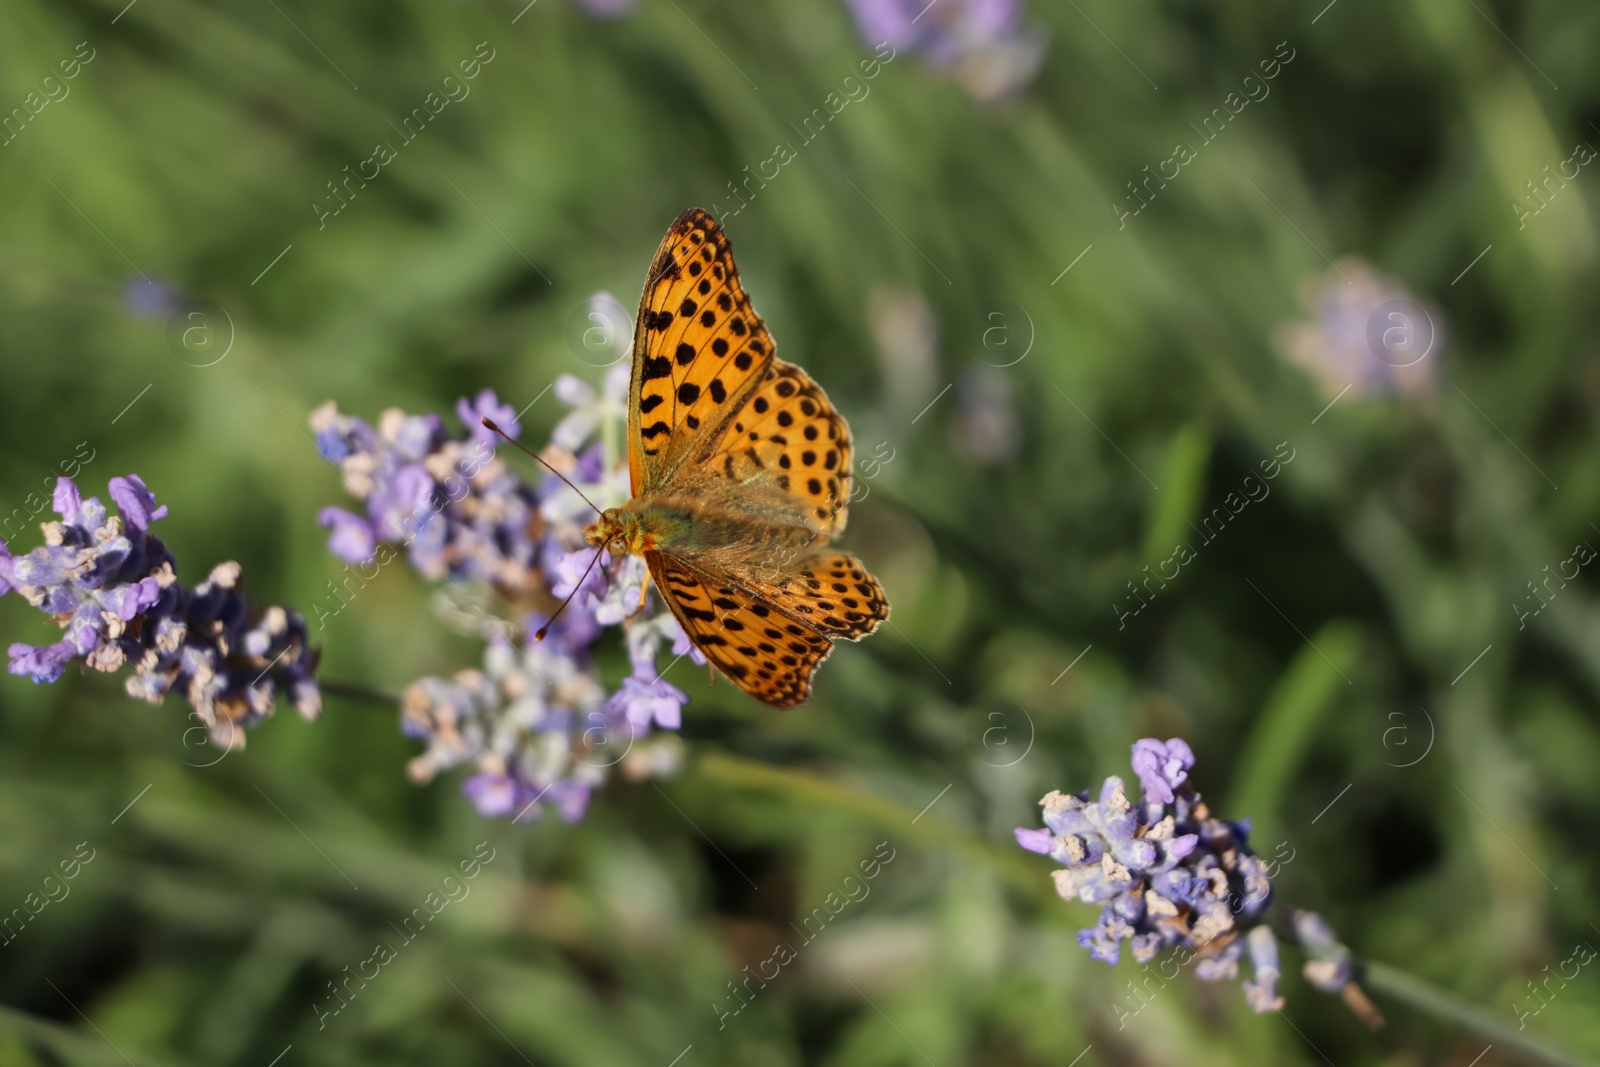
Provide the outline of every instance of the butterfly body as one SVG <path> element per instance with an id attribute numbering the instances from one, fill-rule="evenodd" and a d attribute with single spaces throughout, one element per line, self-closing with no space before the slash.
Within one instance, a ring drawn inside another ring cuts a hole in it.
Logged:
<path id="1" fill-rule="evenodd" d="M 810 558 L 819 536 L 797 520 L 794 511 L 770 505 L 762 511 L 760 496 L 754 494 L 721 501 L 710 497 L 679 493 L 647 494 L 620 508 L 608 509 L 598 521 L 584 528 L 587 543 L 608 549 L 613 555 L 634 554 L 649 559 L 651 553 L 662 553 L 713 571 L 747 572 L 753 576 L 767 575 L 781 581 L 796 561 Z"/>
<path id="2" fill-rule="evenodd" d="M 776 707 L 792 707 L 810 695 L 811 677 L 837 638 L 860 639 L 887 617 L 889 607 L 878 583 L 856 559 L 826 547 L 845 526 L 851 457 L 849 429 L 820 388 L 799 367 L 776 358 L 770 335 L 741 287 L 725 234 L 705 212 L 691 209 L 675 220 L 654 259 L 636 324 L 629 402 L 629 464 L 634 500 L 606 512 L 584 531 L 586 542 L 614 553 L 642 555 L 661 594 L 691 640 L 717 668 L 748 693 Z"/>

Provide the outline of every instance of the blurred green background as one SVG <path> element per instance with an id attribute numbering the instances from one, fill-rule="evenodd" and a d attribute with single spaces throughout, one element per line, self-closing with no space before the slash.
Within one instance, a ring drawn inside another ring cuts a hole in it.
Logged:
<path id="1" fill-rule="evenodd" d="M 104 675 L 0 686 L 0 905 L 10 909 L 86 841 L 94 856 L 60 900 L 0 950 L 0 1064 L 960 1064 L 1507 1064 L 1520 1054 L 1368 986 L 1390 1021 L 1376 1033 L 1304 982 L 1286 949 L 1283 1014 L 1251 1015 L 1236 984 L 1179 979 L 1119 1028 L 1135 966 L 1091 963 L 1073 940 L 1096 910 L 1054 898 L 1045 861 L 1010 844 L 1046 790 L 1097 787 L 1141 736 L 1186 737 L 1200 757 L 1193 779 L 1223 817 L 1254 816 L 1258 852 L 1294 856 L 1276 879 L 1278 901 L 1319 909 L 1358 955 L 1401 967 L 1506 1024 L 1577 942 L 1599 944 L 1600 610 L 1591 573 L 1532 591 L 1585 541 L 1600 545 L 1595 173 L 1549 181 L 1579 141 L 1600 145 L 1600 7 L 1579 1 L 1116 5 L 1034 0 L 1010 43 L 943 66 L 905 48 L 808 144 L 794 129 L 874 52 L 840 0 L 753 4 L 647 0 L 614 20 L 565 1 L 400 0 L 382 5 L 9 0 L 0 10 L 0 115 L 22 105 L 86 41 L 66 95 L 10 126 L 0 150 L 0 511 L 24 508 L 77 453 L 85 493 L 138 471 L 173 512 L 159 528 L 189 581 L 237 558 L 256 600 L 309 608 L 339 571 L 314 516 L 345 494 L 306 436 L 307 413 L 327 399 L 369 420 L 385 407 L 442 412 L 486 386 L 520 409 L 564 372 L 599 381 L 568 340 L 591 292 L 608 289 L 630 308 L 667 222 L 692 204 L 722 212 L 752 296 L 786 356 L 810 369 L 852 422 L 861 459 L 885 455 L 845 539 L 885 579 L 893 625 L 834 656 L 808 706 L 777 714 L 683 667 L 689 765 L 669 782 L 609 784 L 578 825 L 483 821 L 448 776 L 415 788 L 392 712 L 334 696 L 315 725 L 284 709 L 220 764 L 185 744 L 187 706 L 134 704 Z M 388 691 L 475 663 L 479 649 L 441 625 L 416 574 L 392 568 L 323 631 L 323 677 Z M 482 840 L 496 852 L 470 893 L 323 1029 L 311 1006 Z M 720 1030 L 714 1004 L 882 841 L 896 857 L 845 915 Z M 1441 340 L 1395 392 L 1365 346 L 1367 319 L 1306 301 L 1373 286 L 1428 308 Z M 318 224 L 318 203 L 483 41 L 495 58 L 341 213 Z M 1294 461 L 1135 616 L 1131 589 L 1285 441 Z M 1526 1024 L 1523 1036 L 1600 1058 L 1600 971 L 1587 967 Z M 1208 144 L 1199 128 L 1283 43 L 1295 58 Z M 173 337 L 167 293 L 209 302 L 205 361 Z M 733 218 L 730 189 L 782 142 L 797 156 Z M 43 642 L 54 632 L 16 596 L 0 603 L 7 640 Z M 1175 179 L 1132 192 L 1181 142 L 1199 149 Z M 527 412 L 525 440 L 540 441 L 562 411 L 547 395 Z"/>

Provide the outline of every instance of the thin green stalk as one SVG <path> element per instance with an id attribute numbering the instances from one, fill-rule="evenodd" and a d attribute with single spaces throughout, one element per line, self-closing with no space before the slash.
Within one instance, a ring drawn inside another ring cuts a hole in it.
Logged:
<path id="1" fill-rule="evenodd" d="M 400 704 L 400 697 L 356 683 L 348 683 L 323 679 L 318 681 L 324 696 L 338 697 L 359 704 L 366 704 L 385 707 L 389 710 L 397 710 Z"/>
<path id="2" fill-rule="evenodd" d="M 1408 973 L 1378 961 L 1365 961 L 1362 975 L 1364 984 L 1374 991 L 1387 994 L 1415 1009 L 1454 1023 L 1489 1040 L 1497 1047 L 1517 1053 L 1535 1062 L 1553 1067 L 1595 1067 L 1595 1061 L 1577 1057 L 1533 1039 L 1501 1022 L 1493 1012 L 1435 987 Z"/>
<path id="3" fill-rule="evenodd" d="M 107 1038 L 91 1036 L 52 1020 L 45 1019 L 6 1005 L 0 1005 L 0 1030 L 8 1030 L 25 1040 L 41 1045 L 72 1064 L 93 1064 L 105 1067 L 122 1067 L 131 1060 Z M 151 1067 L 161 1067 L 166 1061 L 157 1060 L 135 1049 L 138 1056 L 137 1063 Z"/>
<path id="4" fill-rule="evenodd" d="M 695 768 L 704 776 L 730 785 L 784 794 L 861 816 L 867 822 L 985 864 L 1016 887 L 1045 901 L 1059 901 L 1046 872 L 1021 852 L 925 814 L 851 784 L 812 773 L 792 770 L 722 753 L 706 752 L 698 757 Z"/>

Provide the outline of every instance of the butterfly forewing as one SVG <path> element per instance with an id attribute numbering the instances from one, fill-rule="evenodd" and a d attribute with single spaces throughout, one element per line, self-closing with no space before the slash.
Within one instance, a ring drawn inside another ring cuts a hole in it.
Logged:
<path id="1" fill-rule="evenodd" d="M 632 486 L 635 495 L 668 483 L 673 473 L 713 441 L 758 384 L 773 358 L 773 341 L 740 283 L 725 233 L 704 211 L 694 209 L 678 216 L 657 252 L 641 302 L 636 331 L 630 402 L 630 436 L 639 447 L 629 450 Z"/>
<path id="2" fill-rule="evenodd" d="M 845 526 L 850 488 L 851 443 L 848 429 L 819 386 L 798 366 L 775 359 L 744 406 L 739 410 L 704 462 L 710 469 L 732 479 L 774 485 L 796 499 L 810 528 L 828 537 L 837 536 Z"/>

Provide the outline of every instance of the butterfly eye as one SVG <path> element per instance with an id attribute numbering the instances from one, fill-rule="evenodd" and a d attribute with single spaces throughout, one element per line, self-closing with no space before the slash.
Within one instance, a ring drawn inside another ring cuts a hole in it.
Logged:
<path id="1" fill-rule="evenodd" d="M 607 542 L 606 547 L 609 552 L 614 556 L 622 556 L 626 551 L 627 546 L 623 538 L 620 535 Z"/>

